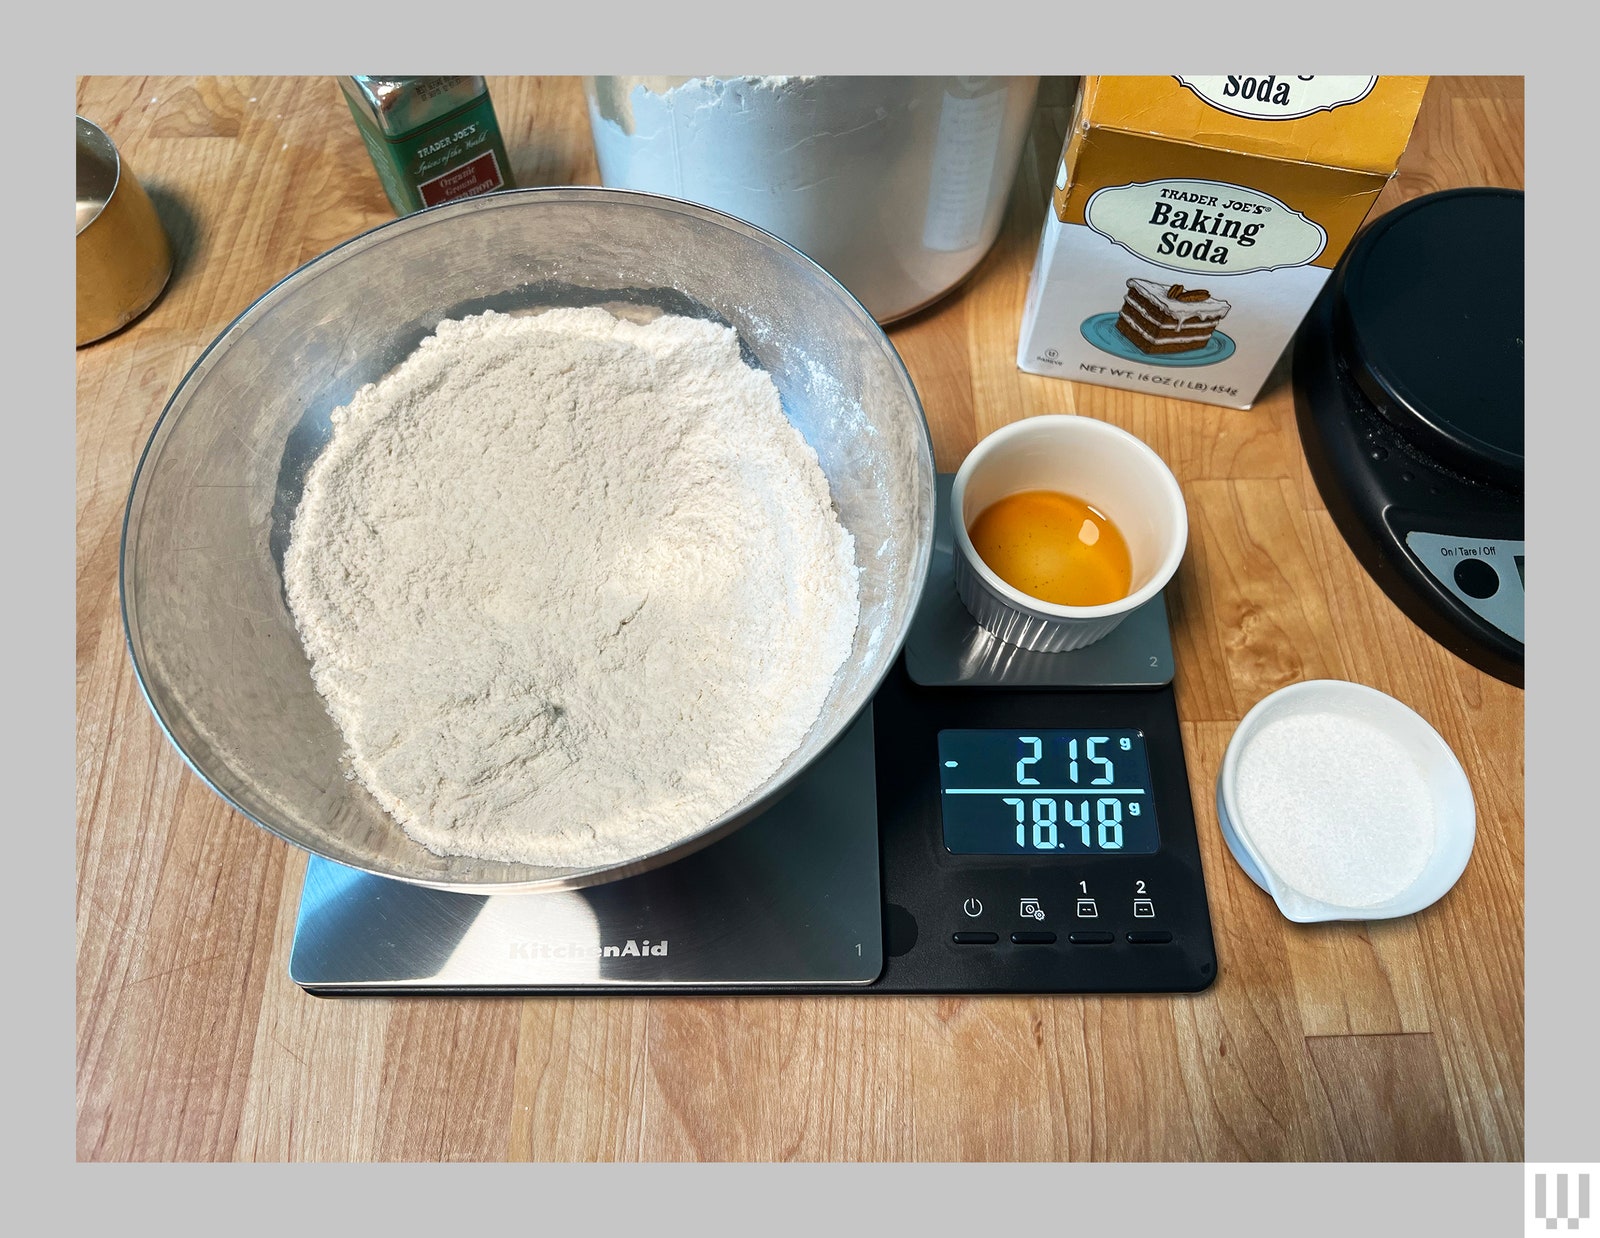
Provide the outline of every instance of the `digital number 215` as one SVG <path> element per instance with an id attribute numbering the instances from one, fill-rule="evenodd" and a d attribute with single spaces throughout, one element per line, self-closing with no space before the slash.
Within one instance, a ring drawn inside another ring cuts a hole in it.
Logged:
<path id="1" fill-rule="evenodd" d="M 1109 759 L 1098 754 L 1097 747 L 1111 742 L 1108 736 L 1090 736 L 1085 743 L 1085 759 L 1090 763 L 1099 766 L 1103 772 L 1101 776 L 1091 779 L 1089 785 L 1110 785 L 1114 779 L 1113 765 Z M 1042 760 L 1042 741 L 1039 737 L 1020 736 L 1019 740 L 1022 744 L 1031 746 L 1032 755 L 1021 758 L 1016 764 L 1016 778 L 1018 786 L 1040 786 L 1040 780 L 1029 775 L 1028 768 Z M 1067 741 L 1068 780 L 1076 785 L 1079 781 L 1079 760 L 1078 739 L 1074 737 Z"/>

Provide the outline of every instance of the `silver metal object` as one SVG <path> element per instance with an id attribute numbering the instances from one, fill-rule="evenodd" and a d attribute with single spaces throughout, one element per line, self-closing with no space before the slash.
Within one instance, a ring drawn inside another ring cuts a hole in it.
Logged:
<path id="1" fill-rule="evenodd" d="M 349 868 L 424 886 L 483 894 L 581 887 L 619 879 L 677 859 L 731 832 L 777 802 L 800 774 L 850 728 L 901 649 L 923 586 L 932 545 L 935 501 L 932 451 L 918 396 L 895 350 L 867 311 L 829 275 L 793 248 L 748 224 L 689 203 L 613 189 L 557 188 L 506 192 L 452 203 L 387 223 L 314 260 L 265 293 L 209 346 L 170 399 L 137 468 L 124 522 L 121 579 L 125 626 L 137 677 L 159 722 L 193 769 L 230 804 L 279 837 Z M 791 420 L 816 450 L 842 522 L 854 537 L 861 574 L 861 620 L 852 650 L 806 740 L 748 800 L 686 840 L 605 868 L 552 868 L 432 855 L 411 840 L 340 765 L 342 740 L 316 691 L 283 594 L 281 559 L 307 470 L 330 436 L 329 414 L 408 356 L 442 319 L 489 310 L 525 312 L 558 305 L 604 305 L 632 315 L 667 312 L 713 319 L 735 327 L 748 360 L 771 374 Z"/>
<path id="2" fill-rule="evenodd" d="M 471 104 L 487 94 L 487 81 L 481 76 L 407 77 L 355 75 L 339 77 L 338 82 L 349 103 L 379 132 L 388 136 L 404 135 L 450 111 Z"/>
<path id="3" fill-rule="evenodd" d="M 108 135 L 90 120 L 75 117 L 76 181 L 76 341 L 79 348 L 121 329 L 145 312 L 164 291 L 174 266 L 171 243 L 150 198 Z"/>

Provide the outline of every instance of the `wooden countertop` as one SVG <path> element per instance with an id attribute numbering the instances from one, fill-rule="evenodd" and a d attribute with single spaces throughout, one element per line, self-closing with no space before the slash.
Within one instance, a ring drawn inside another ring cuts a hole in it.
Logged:
<path id="1" fill-rule="evenodd" d="M 1068 109 L 1064 83 L 1047 81 L 1001 240 L 960 291 L 890 332 L 924 399 L 941 470 L 953 470 L 980 436 L 1026 414 L 1074 411 L 1113 421 L 1151 442 L 1178 474 L 1190 503 L 1191 545 L 1170 596 L 1180 710 L 1220 963 L 1220 980 L 1199 996 L 1143 998 L 312 999 L 290 982 L 286 967 L 306 857 L 231 811 L 191 773 L 157 728 L 129 668 L 116 590 L 120 522 L 135 463 L 167 398 L 204 347 L 270 284 L 330 247 L 392 216 L 349 113 L 331 79 L 80 78 L 77 110 L 105 128 L 157 203 L 179 255 L 170 288 L 142 320 L 77 354 L 77 1147 L 80 1160 L 1523 1160 L 1523 694 L 1464 664 L 1421 633 L 1367 577 L 1329 519 L 1303 462 L 1284 373 L 1253 410 L 1235 411 L 1022 374 L 1013 362 L 1022 298 Z M 1212 783 L 1233 726 L 1268 691 L 1318 676 L 1358 680 L 1404 700 L 1442 732 L 1471 775 L 1479 816 L 1476 852 L 1457 888 L 1426 912 L 1389 923 L 1291 926 L 1226 853 L 1216 825 Z M 1436 79 L 1385 205 L 1459 184 L 1523 185 L 1522 79 Z M 598 182 L 578 79 L 492 78 L 491 91 L 519 185 Z"/>

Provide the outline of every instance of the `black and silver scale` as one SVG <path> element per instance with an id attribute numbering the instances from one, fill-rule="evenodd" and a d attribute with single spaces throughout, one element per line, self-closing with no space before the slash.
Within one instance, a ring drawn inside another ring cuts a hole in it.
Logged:
<path id="1" fill-rule="evenodd" d="M 1307 461 L 1327 509 L 1359 561 L 1390 598 L 1431 637 L 1474 666 L 1518 687 L 1523 681 L 1525 641 L 1524 438 L 1524 201 L 1520 190 L 1472 187 L 1421 196 L 1379 217 L 1347 251 L 1297 334 L 1292 368 L 1298 424 Z"/>
<path id="2" fill-rule="evenodd" d="M 1202 990 L 1216 978 L 1217 964 L 1173 687 L 1173 652 L 1164 598 L 1150 600 L 1102 641 L 1072 653 L 1038 654 L 1001 643 L 977 627 L 955 594 L 948 527 L 950 475 L 941 475 L 931 572 L 903 651 L 869 708 L 772 809 L 716 843 L 661 868 L 606 884 L 568 891 L 481 896 L 428 889 L 309 858 L 290 963 L 291 979 L 314 994 L 925 993 L 1170 993 Z"/>

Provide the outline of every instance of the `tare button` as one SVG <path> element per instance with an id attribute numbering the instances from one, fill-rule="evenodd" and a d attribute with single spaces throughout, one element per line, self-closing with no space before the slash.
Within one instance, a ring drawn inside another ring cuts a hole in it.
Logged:
<path id="1" fill-rule="evenodd" d="M 1404 535 L 1405 544 L 1419 564 L 1461 604 L 1517 641 L 1524 641 L 1524 595 L 1522 563 L 1526 544 L 1520 540 L 1466 538 L 1413 530 Z"/>
<path id="2" fill-rule="evenodd" d="M 1500 588 L 1500 577 L 1495 568 L 1484 558 L 1461 558 L 1456 562 L 1452 575 L 1458 588 L 1469 597 L 1482 600 L 1492 597 Z"/>

